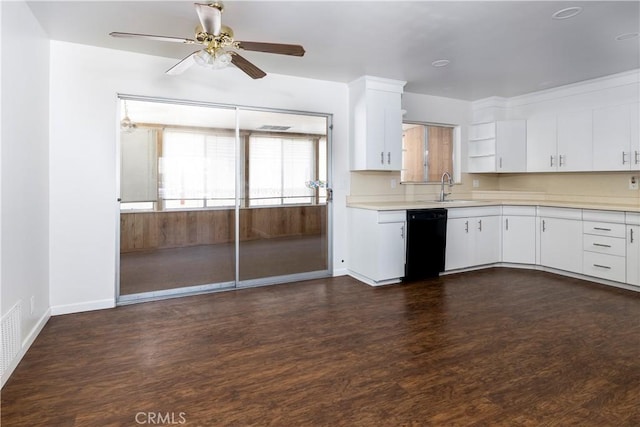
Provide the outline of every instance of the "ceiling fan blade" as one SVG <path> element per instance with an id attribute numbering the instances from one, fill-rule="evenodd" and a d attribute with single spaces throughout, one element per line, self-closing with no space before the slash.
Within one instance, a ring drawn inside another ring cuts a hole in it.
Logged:
<path id="1" fill-rule="evenodd" d="M 239 48 L 249 51 L 255 51 L 278 54 L 297 56 L 303 56 L 305 52 L 304 48 L 300 45 L 287 44 L 269 43 L 261 42 L 239 41 L 238 44 Z"/>
<path id="2" fill-rule="evenodd" d="M 195 63 L 195 55 L 200 51 L 196 51 L 186 57 L 165 72 L 165 74 L 172 75 L 177 75 L 182 73 L 185 71 Z"/>
<path id="3" fill-rule="evenodd" d="M 113 37 L 126 38 L 140 38 L 159 41 L 164 41 L 181 43 L 190 44 L 194 44 L 197 42 L 191 39 L 174 37 L 153 35 L 132 33 L 116 32 L 112 32 L 108 34 Z"/>
<path id="4" fill-rule="evenodd" d="M 222 6 L 216 3 L 212 4 L 200 4 L 196 3 L 195 6 L 201 25 L 206 33 L 216 36 L 220 34 L 221 26 L 221 20 Z"/>
<path id="5" fill-rule="evenodd" d="M 235 66 L 239 68 L 253 79 L 258 79 L 266 76 L 266 73 L 237 53 L 232 51 L 232 62 Z"/>

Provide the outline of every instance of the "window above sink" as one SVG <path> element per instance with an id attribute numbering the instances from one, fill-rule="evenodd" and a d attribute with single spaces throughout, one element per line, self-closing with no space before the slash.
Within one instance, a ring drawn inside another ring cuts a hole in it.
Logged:
<path id="1" fill-rule="evenodd" d="M 459 182 L 459 172 L 455 161 L 456 155 L 459 151 L 459 127 L 453 125 L 433 124 L 413 122 L 403 122 L 401 182 L 406 184 L 417 183 L 423 184 L 427 183 L 440 184 L 443 173 L 448 172 L 453 176 L 455 182 Z"/>

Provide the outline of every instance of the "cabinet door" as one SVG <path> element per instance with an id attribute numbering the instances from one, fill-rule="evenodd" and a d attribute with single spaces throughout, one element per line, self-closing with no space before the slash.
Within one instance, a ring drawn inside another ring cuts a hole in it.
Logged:
<path id="1" fill-rule="evenodd" d="M 502 234 L 503 238 L 502 243 L 502 261 L 508 263 L 535 264 L 536 258 L 535 217 L 521 216 L 505 216 L 503 219 Z"/>
<path id="2" fill-rule="evenodd" d="M 378 170 L 387 169 L 387 161 L 385 145 L 385 130 L 387 109 L 385 105 L 387 99 L 385 92 L 368 89 L 366 92 L 366 101 L 367 105 L 366 112 L 366 128 L 365 132 L 366 138 L 366 163 L 367 169 Z"/>
<path id="3" fill-rule="evenodd" d="M 631 150 L 631 134 L 630 111 L 631 107 L 627 105 L 602 108 L 593 110 L 593 146 L 594 170 L 600 170 L 604 171 L 615 170 L 629 170 L 633 161 Z"/>
<path id="4" fill-rule="evenodd" d="M 582 233 L 582 222 L 568 219 L 550 218 L 542 217 L 541 221 L 540 244 L 540 251 L 541 265 L 562 270 L 578 273 L 582 273 L 582 256 L 583 252 Z"/>
<path id="5" fill-rule="evenodd" d="M 631 170 L 640 170 L 640 108 L 639 104 L 632 104 L 630 107 L 630 128 L 631 150 L 631 163 L 632 161 Z"/>
<path id="6" fill-rule="evenodd" d="M 551 171 L 555 171 L 557 166 L 557 138 L 556 131 L 557 125 L 555 115 L 542 115 L 535 116 L 527 120 L 527 171 L 532 172 Z"/>
<path id="7" fill-rule="evenodd" d="M 631 225 L 627 225 L 627 234 L 626 239 L 627 243 L 626 256 L 626 282 L 631 285 L 640 286 L 640 226 Z"/>
<path id="8" fill-rule="evenodd" d="M 592 170 L 593 164 L 593 156 L 592 117 L 592 110 L 569 112 L 559 114 L 557 120 L 557 167 L 558 171 L 588 171 Z"/>
<path id="9" fill-rule="evenodd" d="M 470 230 L 471 224 L 468 218 L 447 219 L 447 235 L 445 257 L 445 270 L 451 270 L 468 267 L 470 264 Z"/>
<path id="10" fill-rule="evenodd" d="M 497 127 L 496 150 L 497 154 L 496 167 L 498 172 L 526 172 L 526 122 L 523 120 L 514 120 L 512 121 L 503 121 L 497 122 Z"/>
<path id="11" fill-rule="evenodd" d="M 379 281 L 400 278 L 404 276 L 405 268 L 405 222 L 395 222 L 393 223 L 384 223 L 378 224 L 378 256 L 377 265 L 378 263 L 377 276 L 374 280 Z"/>
<path id="12" fill-rule="evenodd" d="M 402 114 L 399 106 L 397 107 L 385 108 L 385 136 L 386 168 L 390 170 L 398 171 L 402 169 Z"/>
<path id="13" fill-rule="evenodd" d="M 480 265 L 496 263 L 500 261 L 501 247 L 500 230 L 501 232 L 500 221 L 500 217 L 496 216 L 488 216 L 484 217 L 470 218 L 470 226 L 472 223 L 475 229 L 474 234 L 473 254 L 472 265 Z"/>
<path id="14" fill-rule="evenodd" d="M 372 169 L 393 170 L 402 170 L 402 126 L 401 97 L 399 93 L 367 89 L 367 139 L 368 161 Z"/>

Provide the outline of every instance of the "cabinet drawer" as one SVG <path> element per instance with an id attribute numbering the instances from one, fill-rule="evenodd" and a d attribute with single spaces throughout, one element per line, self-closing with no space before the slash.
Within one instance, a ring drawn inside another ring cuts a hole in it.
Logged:
<path id="1" fill-rule="evenodd" d="M 613 237 L 594 235 L 588 234 L 584 234 L 583 239 L 583 249 L 587 251 L 620 256 L 625 257 L 625 239 Z"/>
<path id="2" fill-rule="evenodd" d="M 624 212 L 616 211 L 589 210 L 588 210 L 583 210 L 583 220 L 588 221 L 608 223 L 624 223 L 625 216 Z"/>
<path id="3" fill-rule="evenodd" d="M 542 206 L 538 206 L 537 211 L 537 216 L 542 217 L 555 218 L 577 220 L 582 221 L 582 209 L 564 208 L 550 207 Z"/>
<path id="4" fill-rule="evenodd" d="M 626 224 L 633 225 L 640 225 L 640 213 L 628 212 L 626 212 L 625 216 L 625 220 Z"/>
<path id="5" fill-rule="evenodd" d="M 457 218 L 468 218 L 472 217 L 493 216 L 497 216 L 501 215 L 502 210 L 501 206 L 486 206 L 482 207 L 473 207 L 451 208 L 447 208 L 448 218 L 452 219 Z"/>
<path id="6" fill-rule="evenodd" d="M 509 205 L 507 206 L 503 206 L 503 212 L 502 210 L 503 215 L 508 216 L 529 216 L 536 217 L 536 206 L 515 206 Z"/>
<path id="7" fill-rule="evenodd" d="M 601 254 L 590 252 L 584 252 L 583 263 L 583 274 L 619 282 L 625 282 L 626 274 L 626 267 L 625 258 L 612 255 Z"/>
<path id="8" fill-rule="evenodd" d="M 583 232 L 586 234 L 590 234 L 602 236 L 609 236 L 613 237 L 624 238 L 626 229 L 625 224 L 609 223 L 598 222 L 588 221 L 583 221 Z"/>
<path id="9" fill-rule="evenodd" d="M 378 224 L 384 223 L 388 223 L 403 222 L 406 220 L 406 211 L 402 210 L 403 211 L 378 211 Z"/>

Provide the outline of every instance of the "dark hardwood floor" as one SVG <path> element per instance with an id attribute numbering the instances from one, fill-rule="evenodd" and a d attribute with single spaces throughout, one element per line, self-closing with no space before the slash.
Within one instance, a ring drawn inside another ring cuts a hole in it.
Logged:
<path id="1" fill-rule="evenodd" d="M 178 424 L 202 426 L 640 426 L 640 294 L 536 271 L 491 269 L 420 282 L 373 288 L 346 277 L 233 291 L 120 307 L 116 309 L 52 317 L 2 391 L 2 426 L 121 426 Z"/>

